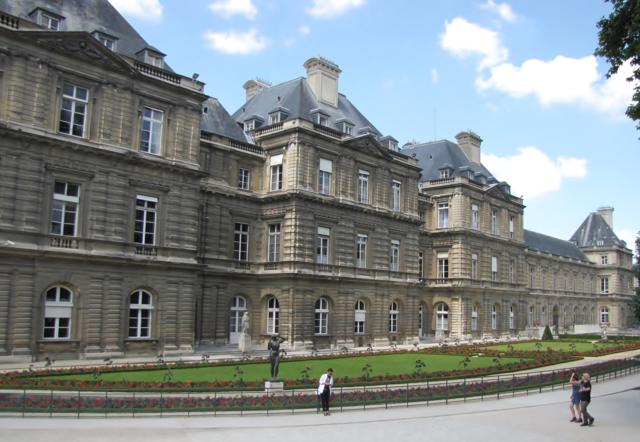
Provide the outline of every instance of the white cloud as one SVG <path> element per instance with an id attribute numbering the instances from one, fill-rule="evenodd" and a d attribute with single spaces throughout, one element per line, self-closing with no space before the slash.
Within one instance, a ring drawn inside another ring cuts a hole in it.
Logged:
<path id="1" fill-rule="evenodd" d="M 438 72 L 436 68 L 432 68 L 431 71 L 431 79 L 433 84 L 437 84 L 439 81 L 439 76 Z"/>
<path id="2" fill-rule="evenodd" d="M 129 15 L 143 20 L 154 21 L 158 21 L 162 18 L 163 12 L 163 7 L 159 0 L 109 0 L 112 5 L 121 13 L 125 15 Z"/>
<path id="3" fill-rule="evenodd" d="M 209 7 L 213 12 L 222 16 L 225 18 L 229 18 L 235 15 L 241 15 L 250 20 L 254 20 L 258 12 L 257 9 L 251 0 L 219 0 L 210 4 Z"/>
<path id="4" fill-rule="evenodd" d="M 617 74 L 606 80 L 602 80 L 602 76 L 598 72 L 597 60 L 593 55 L 580 58 L 557 56 L 553 60 L 545 61 L 534 59 L 527 60 L 519 67 L 507 62 L 490 68 L 489 78 L 477 78 L 477 85 L 481 90 L 494 89 L 514 97 L 535 96 L 542 105 L 549 105 L 559 103 L 579 103 L 602 111 L 623 114 L 630 101 L 633 91 L 633 84 L 625 80 L 631 73 L 631 66 L 627 63 L 622 66 Z"/>
<path id="5" fill-rule="evenodd" d="M 445 32 L 440 37 L 440 44 L 442 48 L 461 58 L 467 58 L 473 56 L 481 56 L 481 60 L 478 69 L 482 69 L 500 64 L 508 58 L 508 51 L 503 45 L 497 32 L 482 27 L 468 21 L 460 17 L 456 17 L 450 22 L 446 22 L 445 27 Z"/>
<path id="6" fill-rule="evenodd" d="M 228 54 L 237 55 L 248 55 L 262 51 L 267 46 L 267 38 L 258 35 L 257 29 L 251 29 L 250 31 L 243 33 L 233 31 L 218 33 L 212 31 L 208 31 L 204 34 L 204 38 L 208 41 L 211 48 L 217 51 Z"/>
<path id="7" fill-rule="evenodd" d="M 491 154 L 482 154 L 482 162 L 494 175 L 498 180 L 509 182 L 513 195 L 522 195 L 526 198 L 532 199 L 559 190 L 565 178 L 581 178 L 587 175 L 587 160 L 570 157 L 559 157 L 554 160 L 538 148 L 533 146 L 517 148 L 519 153 L 515 156 L 501 157 Z"/>
<path id="8" fill-rule="evenodd" d="M 308 13 L 317 18 L 333 18 L 341 15 L 351 10 L 364 5 L 365 0 L 313 0 L 313 6 L 307 10 Z"/>
<path id="9" fill-rule="evenodd" d="M 504 20 L 508 22 L 512 22 L 516 20 L 517 16 L 509 4 L 505 3 L 497 3 L 493 0 L 489 0 L 484 4 L 480 6 L 500 16 Z"/>
<path id="10" fill-rule="evenodd" d="M 304 36 L 310 34 L 311 30 L 311 28 L 307 25 L 303 25 L 298 28 L 298 30 L 299 34 Z"/>
<path id="11" fill-rule="evenodd" d="M 617 229 L 615 232 L 618 238 L 626 242 L 628 248 L 632 250 L 635 256 L 635 241 L 638 236 L 636 232 L 631 229 L 624 228 L 620 229 Z"/>

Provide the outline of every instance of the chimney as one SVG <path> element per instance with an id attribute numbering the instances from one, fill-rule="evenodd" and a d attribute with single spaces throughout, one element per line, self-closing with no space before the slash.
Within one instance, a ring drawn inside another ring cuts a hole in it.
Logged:
<path id="1" fill-rule="evenodd" d="M 243 87 L 246 93 L 246 101 L 248 101 L 252 98 L 271 86 L 270 82 L 257 78 L 255 80 L 251 79 L 244 83 Z"/>
<path id="2" fill-rule="evenodd" d="M 480 164 L 480 147 L 482 140 L 478 135 L 471 131 L 467 131 L 465 132 L 461 132 L 455 136 L 459 146 L 462 148 L 462 149 L 466 156 L 470 161 L 475 163 Z"/>
<path id="3" fill-rule="evenodd" d="M 338 65 L 322 57 L 314 57 L 309 59 L 304 63 L 307 73 L 307 82 L 318 100 L 334 107 L 338 107 L 338 81 L 341 71 Z"/>
<path id="4" fill-rule="evenodd" d="M 601 216 L 602 216 L 611 229 L 613 229 L 613 214 L 614 208 L 612 207 L 601 207 L 597 209 L 597 213 Z"/>

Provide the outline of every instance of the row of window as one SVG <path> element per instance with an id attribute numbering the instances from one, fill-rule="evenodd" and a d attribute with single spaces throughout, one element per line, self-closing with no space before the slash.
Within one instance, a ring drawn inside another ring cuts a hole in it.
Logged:
<path id="1" fill-rule="evenodd" d="M 450 210 L 449 202 L 439 202 L 437 206 L 438 217 L 437 228 L 450 228 L 449 215 L 449 208 Z M 499 234 L 499 216 L 498 209 L 492 207 L 491 212 L 491 223 L 490 230 L 492 234 L 497 235 Z M 476 204 L 471 204 L 471 220 L 470 224 L 472 230 L 479 230 L 479 206 Z M 516 219 L 515 216 L 510 214 L 508 224 L 508 232 L 510 240 L 514 238 L 515 224 Z"/>
<path id="2" fill-rule="evenodd" d="M 581 291 L 588 292 L 590 288 L 596 289 L 593 286 L 593 277 L 584 276 L 581 278 L 577 278 L 574 276 L 573 278 L 565 277 L 559 279 L 562 283 L 562 287 L 565 291 L 568 290 Z M 599 279 L 599 293 L 604 294 L 609 294 L 609 276 L 601 276 Z M 529 266 L 529 287 L 532 288 L 536 287 L 536 282 L 535 278 L 536 272 L 536 266 Z M 546 269 L 540 269 L 540 286 L 542 289 L 546 288 L 547 274 Z M 558 274 L 554 273 L 552 281 L 554 290 L 560 288 L 558 284 Z"/>

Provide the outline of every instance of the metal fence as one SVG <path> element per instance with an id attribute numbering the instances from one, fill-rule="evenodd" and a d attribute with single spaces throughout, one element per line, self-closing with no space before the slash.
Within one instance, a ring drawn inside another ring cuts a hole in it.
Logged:
<path id="1" fill-rule="evenodd" d="M 138 416 L 231 415 L 315 412 L 319 406 L 315 388 L 304 388 L 268 393 L 257 391 L 197 392 L 114 392 L 39 390 L 0 390 L 0 413 L 5 416 L 70 416 L 74 417 L 119 416 Z M 380 408 L 418 404 L 428 405 L 437 403 L 444 404 L 455 401 L 498 399 L 568 388 L 568 381 L 572 368 L 438 381 L 395 383 L 333 388 L 332 410 Z M 622 359 L 576 367 L 576 371 L 590 373 L 594 383 L 640 372 L 640 359 Z"/>

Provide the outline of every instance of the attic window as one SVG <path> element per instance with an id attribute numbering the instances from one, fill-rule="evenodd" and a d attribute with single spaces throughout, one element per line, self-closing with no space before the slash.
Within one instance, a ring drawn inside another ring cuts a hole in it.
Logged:
<path id="1" fill-rule="evenodd" d="M 145 62 L 151 65 L 157 67 L 162 68 L 164 67 L 164 63 L 163 56 L 160 55 L 156 53 L 146 50 L 145 53 Z"/>
<path id="2" fill-rule="evenodd" d="M 324 126 L 328 126 L 329 124 L 329 120 L 328 116 L 318 113 L 317 116 L 317 124 Z"/>
<path id="3" fill-rule="evenodd" d="M 451 169 L 447 167 L 440 169 L 440 173 L 439 178 L 442 179 L 451 177 Z"/>
<path id="4" fill-rule="evenodd" d="M 58 31 L 62 30 L 62 24 L 64 17 L 37 8 L 29 15 L 36 23 L 44 27 L 49 30 Z"/>
<path id="5" fill-rule="evenodd" d="M 282 122 L 283 121 L 287 118 L 287 114 L 281 111 L 277 111 L 270 114 L 269 115 L 269 124 L 273 124 Z"/>
<path id="6" fill-rule="evenodd" d="M 345 134 L 349 135 L 353 135 L 353 133 L 354 125 L 346 122 L 342 122 L 340 125 L 340 130 Z"/>
<path id="7" fill-rule="evenodd" d="M 256 120 L 250 120 L 245 122 L 244 123 L 244 131 L 246 132 L 254 130 L 256 127 Z"/>
<path id="8" fill-rule="evenodd" d="M 103 45 L 108 49 L 112 51 L 115 51 L 116 47 L 116 43 L 117 39 L 114 37 L 105 34 L 98 31 L 97 31 L 93 33 L 94 38 L 95 38 Z"/>
<path id="9" fill-rule="evenodd" d="M 400 149 L 398 149 L 398 144 L 397 142 L 393 140 L 389 140 L 388 148 L 393 151 L 397 151 L 396 152 Z"/>
<path id="10" fill-rule="evenodd" d="M 208 112 L 208 107 L 204 106 L 206 107 L 203 107 L 203 114 L 207 114 Z"/>

